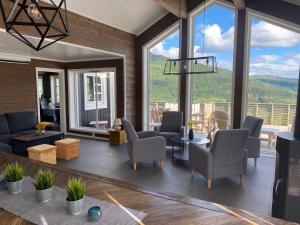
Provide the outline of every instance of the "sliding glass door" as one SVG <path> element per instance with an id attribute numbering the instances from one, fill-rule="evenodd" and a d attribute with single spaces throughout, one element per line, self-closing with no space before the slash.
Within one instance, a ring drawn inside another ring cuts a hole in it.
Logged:
<path id="1" fill-rule="evenodd" d="M 113 121 L 115 117 L 115 69 L 93 69 L 91 70 L 78 70 L 69 72 L 69 77 L 70 121 L 70 128 L 73 129 L 97 131 L 105 131 L 112 126 Z"/>

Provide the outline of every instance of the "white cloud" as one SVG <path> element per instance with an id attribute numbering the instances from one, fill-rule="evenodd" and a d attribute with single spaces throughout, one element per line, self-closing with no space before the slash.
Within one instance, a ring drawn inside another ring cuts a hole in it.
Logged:
<path id="1" fill-rule="evenodd" d="M 263 62 L 255 62 L 250 64 L 250 75 L 271 75 L 284 77 L 293 78 L 298 78 L 299 72 L 299 62 L 293 59 L 287 59 L 289 60 L 284 60 L 279 63 Z"/>
<path id="2" fill-rule="evenodd" d="M 280 57 L 277 55 L 261 55 L 257 57 L 254 60 L 254 62 L 259 63 L 268 63 L 273 62 L 279 59 Z"/>
<path id="3" fill-rule="evenodd" d="M 205 26 L 204 33 L 205 44 L 204 48 L 205 54 L 209 54 L 216 53 L 225 52 L 233 49 L 234 41 L 234 27 L 229 28 L 227 31 L 223 32 L 221 28 L 218 24 L 211 24 L 213 25 L 209 25 Z M 197 53 L 198 55 L 202 55 L 202 53 L 203 49 L 198 48 Z M 202 43 L 199 44 L 202 45 Z"/>
<path id="4" fill-rule="evenodd" d="M 179 48 L 175 47 L 171 47 L 168 49 L 165 48 L 164 43 L 165 42 L 160 42 L 154 46 L 150 51 L 152 54 L 165 56 L 165 57 L 174 59 L 179 57 Z"/>
<path id="5" fill-rule="evenodd" d="M 261 21 L 252 26 L 251 37 L 251 43 L 252 47 L 290 47 L 300 43 L 300 34 L 296 33 L 280 27 L 274 25 L 263 21 Z"/>

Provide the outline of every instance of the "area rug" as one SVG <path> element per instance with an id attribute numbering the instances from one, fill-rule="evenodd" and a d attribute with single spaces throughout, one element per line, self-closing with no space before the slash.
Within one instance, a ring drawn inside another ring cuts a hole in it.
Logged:
<path id="1" fill-rule="evenodd" d="M 121 206 L 87 196 L 84 199 L 84 210 L 79 216 L 72 216 L 67 213 L 65 205 L 66 194 L 66 190 L 59 187 L 55 186 L 53 192 L 53 199 L 46 203 L 38 203 L 36 199 L 36 194 L 32 179 L 26 176 L 23 180 L 23 189 L 21 193 L 10 195 L 4 190 L 0 190 L 0 208 L 12 213 L 34 224 L 43 225 L 85 225 L 89 224 L 116 225 L 134 225 L 139 224 L 145 218 L 147 214 L 136 210 L 121 207 Z M 99 205 L 102 209 L 102 217 L 96 222 L 88 222 L 87 217 L 88 208 Z"/>

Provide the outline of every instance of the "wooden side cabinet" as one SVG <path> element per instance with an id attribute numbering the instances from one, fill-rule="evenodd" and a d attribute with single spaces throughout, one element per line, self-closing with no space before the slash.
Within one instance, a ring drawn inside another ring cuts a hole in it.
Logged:
<path id="1" fill-rule="evenodd" d="M 109 140 L 110 144 L 122 144 L 126 143 L 126 135 L 124 130 L 119 130 L 121 131 L 110 131 L 109 134 Z"/>

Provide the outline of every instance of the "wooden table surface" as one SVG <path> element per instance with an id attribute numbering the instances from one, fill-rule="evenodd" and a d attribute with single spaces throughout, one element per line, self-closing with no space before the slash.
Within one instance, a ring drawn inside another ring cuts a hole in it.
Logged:
<path id="1" fill-rule="evenodd" d="M 28 142 L 42 139 L 51 137 L 60 135 L 64 135 L 63 134 L 62 132 L 52 131 L 45 131 L 47 132 L 43 135 L 40 135 L 30 134 L 18 136 L 13 138 L 13 140 L 17 141 Z"/>
<path id="2" fill-rule="evenodd" d="M 144 220 L 139 224 L 150 225 L 165 225 L 169 224 L 174 225 L 192 225 L 205 224 L 209 225 L 214 224 L 218 225 L 221 224 L 262 224 L 273 225 L 294 224 L 285 221 L 260 215 L 253 213 L 224 206 L 184 196 L 157 192 L 148 188 L 127 183 L 79 171 L 56 166 L 49 165 L 39 162 L 32 161 L 26 158 L 0 152 L 0 171 L 2 171 L 4 166 L 8 163 L 17 161 L 25 168 L 25 175 L 33 177 L 37 170 L 51 168 L 55 173 L 55 185 L 65 187 L 69 177 L 82 177 L 87 186 L 87 195 L 103 200 L 107 201 L 144 212 L 148 214 Z M 30 225 L 32 224 L 12 214 L 0 209 L 0 225 Z"/>

